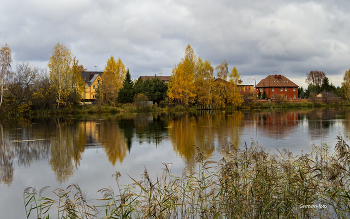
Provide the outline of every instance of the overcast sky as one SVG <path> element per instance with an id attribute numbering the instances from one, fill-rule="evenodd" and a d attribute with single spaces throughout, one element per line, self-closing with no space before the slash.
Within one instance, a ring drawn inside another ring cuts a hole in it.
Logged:
<path id="1" fill-rule="evenodd" d="M 311 70 L 320 70 L 325 72 L 334 85 L 340 86 L 345 70 L 350 69 L 350 12 L 350 1 L 342 0 L 327 0 L 315 1 L 293 0 L 284 1 L 278 0 L 217 0 L 213 1 L 185 0 L 172 1 L 168 0 L 132 0 L 126 1 L 104 0 L 2 0 L 0 10 L 0 46 L 9 45 L 13 53 L 13 71 L 17 62 L 27 61 L 38 67 L 46 67 L 54 46 L 59 42 L 66 46 L 88 70 L 103 70 L 110 56 L 120 57 L 130 72 L 133 79 L 143 75 L 170 75 L 173 67 L 183 57 L 186 46 L 190 44 L 197 55 L 211 62 L 214 68 L 225 59 L 228 63 L 230 70 L 235 66 L 241 74 L 244 84 L 255 84 L 251 77 L 255 77 L 257 82 L 271 74 L 282 74 L 305 88 L 305 76 Z"/>

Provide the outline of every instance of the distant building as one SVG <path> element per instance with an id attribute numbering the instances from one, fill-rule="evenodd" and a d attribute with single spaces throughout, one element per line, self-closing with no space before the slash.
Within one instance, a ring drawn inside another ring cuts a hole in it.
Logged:
<path id="1" fill-rule="evenodd" d="M 240 84 L 237 84 L 237 88 L 238 88 L 241 94 L 246 93 L 254 92 L 254 85 L 245 85 L 241 83 L 244 81 L 240 80 L 237 82 Z M 222 83 L 226 85 L 227 87 L 229 83 L 229 82 L 223 79 L 219 78 L 218 78 L 214 80 Z"/>
<path id="2" fill-rule="evenodd" d="M 82 79 L 83 79 L 85 83 L 85 87 L 84 92 L 82 96 L 83 97 L 82 99 L 86 101 L 89 100 L 95 100 L 96 98 L 96 92 L 97 88 L 101 83 L 102 79 L 101 77 L 103 73 L 102 71 L 82 71 L 81 73 Z"/>
<path id="3" fill-rule="evenodd" d="M 298 88 L 299 86 L 290 80 L 286 77 L 282 75 L 270 75 L 263 79 L 256 85 L 256 90 L 257 94 L 260 90 L 261 96 L 265 90 L 267 97 L 272 98 L 276 97 L 278 95 L 283 95 L 285 98 L 290 99 L 294 99 L 298 98 Z"/>
<path id="4" fill-rule="evenodd" d="M 169 83 L 170 79 L 171 76 L 158 76 L 154 75 L 156 76 L 140 76 L 140 77 L 143 81 L 144 82 L 148 79 L 152 80 L 153 78 L 157 77 L 163 82 L 167 84 Z"/>

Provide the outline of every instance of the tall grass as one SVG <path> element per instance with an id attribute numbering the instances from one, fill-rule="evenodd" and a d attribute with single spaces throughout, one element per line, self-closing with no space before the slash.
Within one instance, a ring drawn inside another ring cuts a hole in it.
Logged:
<path id="1" fill-rule="evenodd" d="M 117 185 L 116 192 L 112 187 L 104 188 L 99 190 L 103 197 L 98 206 L 88 205 L 84 195 L 78 186 L 74 184 L 65 190 L 57 190 L 53 191 L 56 200 L 42 196 L 31 188 L 25 190 L 24 197 L 27 216 L 31 213 L 36 213 L 38 218 L 47 217 L 46 210 L 53 206 L 57 206 L 61 218 L 95 218 L 99 217 L 110 218 L 335 218 L 350 218 L 350 148 L 340 135 L 333 154 L 331 154 L 328 145 L 312 146 L 310 153 L 293 156 L 291 152 L 284 150 L 276 154 L 271 154 L 254 142 L 249 146 L 245 145 L 245 149 L 236 149 L 229 152 L 223 151 L 221 161 L 214 161 L 207 157 L 196 147 L 196 160 L 199 166 L 194 170 L 184 169 L 181 176 L 175 176 L 171 174 L 170 164 L 164 163 L 164 172 L 154 180 L 150 178 L 146 168 L 139 182 L 130 176 L 134 183 L 120 187 L 119 180 L 121 175 L 118 171 L 115 175 Z"/>

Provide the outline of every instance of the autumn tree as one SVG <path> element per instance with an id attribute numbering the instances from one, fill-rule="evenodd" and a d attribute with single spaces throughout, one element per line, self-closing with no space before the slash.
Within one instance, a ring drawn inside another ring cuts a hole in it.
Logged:
<path id="1" fill-rule="evenodd" d="M 70 82 L 70 85 L 72 89 L 72 91 L 69 96 L 70 96 L 70 98 L 73 103 L 77 103 L 82 99 L 82 95 L 84 91 L 85 87 L 85 83 L 81 75 L 81 72 L 85 70 L 82 65 L 79 65 L 79 60 L 76 59 L 76 57 L 74 57 L 72 62 L 71 75 L 72 78 Z"/>
<path id="2" fill-rule="evenodd" d="M 228 64 L 225 59 L 221 64 L 216 67 L 215 69 L 217 73 L 217 78 L 214 82 L 212 86 L 211 93 L 212 91 L 212 100 L 214 108 L 224 108 L 226 105 L 227 92 L 229 85 L 227 81 L 228 73 Z"/>
<path id="3" fill-rule="evenodd" d="M 114 104 L 117 99 L 119 90 L 122 86 L 123 82 L 126 72 L 125 66 L 120 58 L 116 61 L 112 55 L 108 60 L 103 72 L 102 79 L 102 83 L 100 91 L 101 91 L 103 101 L 110 104 Z"/>
<path id="4" fill-rule="evenodd" d="M 318 87 L 320 87 L 324 78 L 326 77 L 326 74 L 322 71 L 311 71 L 305 75 L 307 76 L 305 81 L 307 84 L 311 84 L 310 83 Z"/>
<path id="5" fill-rule="evenodd" d="M 4 87 L 6 83 L 10 80 L 12 75 L 11 71 L 11 67 L 12 59 L 11 51 L 10 47 L 6 44 L 2 47 L 0 51 L 0 84 L 1 88 L 0 92 L 0 106 L 2 105 L 4 92 Z"/>
<path id="6" fill-rule="evenodd" d="M 204 62 L 201 57 L 199 57 L 196 63 L 196 69 L 194 77 L 195 77 L 195 92 L 197 97 L 197 101 L 199 105 L 203 106 L 207 106 L 211 105 L 212 100 L 211 95 L 211 86 L 214 80 L 213 77 L 213 68 L 211 65 L 210 61 L 205 60 Z"/>
<path id="7" fill-rule="evenodd" d="M 229 83 L 227 91 L 227 103 L 231 105 L 233 105 L 237 107 L 241 105 L 243 102 L 242 96 L 240 93 L 240 89 L 239 91 L 238 86 L 240 78 L 240 74 L 235 66 L 234 66 L 229 76 Z"/>
<path id="8" fill-rule="evenodd" d="M 342 89 L 344 90 L 344 94 L 345 98 L 349 99 L 350 97 L 350 69 L 349 69 L 345 71 L 344 78 L 343 77 L 344 82 L 342 82 Z"/>
<path id="9" fill-rule="evenodd" d="M 38 83 L 38 80 L 41 75 L 44 74 L 45 71 L 46 70 L 31 66 L 28 62 L 23 62 L 16 65 L 16 71 L 14 74 L 14 78 L 8 86 L 8 91 L 5 97 L 6 101 L 11 107 L 11 108 L 17 112 L 22 112 L 30 109 L 32 105 L 32 100 L 35 89 Z"/>
<path id="10" fill-rule="evenodd" d="M 57 88 L 58 94 L 58 96 L 56 100 L 57 104 L 57 108 L 60 108 L 60 103 L 64 102 L 62 100 L 66 98 L 72 90 L 71 83 L 72 79 L 72 75 L 71 66 L 73 59 L 71 52 L 69 51 L 67 47 L 58 43 L 54 48 L 48 64 L 50 76 L 51 81 L 54 83 Z"/>
<path id="11" fill-rule="evenodd" d="M 185 55 L 177 65 L 173 68 L 170 81 L 169 83 L 168 96 L 170 100 L 176 103 L 185 105 L 186 106 L 194 102 L 196 94 L 195 95 L 194 78 L 196 58 L 193 50 L 189 44 L 185 51 Z"/>
<path id="12" fill-rule="evenodd" d="M 224 79 L 222 80 L 227 80 L 228 75 L 229 73 L 228 68 L 228 64 L 225 59 L 221 64 L 216 67 L 215 69 L 217 72 L 217 78 Z"/>

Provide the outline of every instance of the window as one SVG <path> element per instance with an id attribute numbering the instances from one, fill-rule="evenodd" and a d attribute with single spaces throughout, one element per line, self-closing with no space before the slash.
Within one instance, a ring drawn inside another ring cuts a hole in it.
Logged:
<path id="1" fill-rule="evenodd" d="M 272 91 L 274 91 L 274 88 L 272 88 Z"/>
<path id="2" fill-rule="evenodd" d="M 283 88 L 281 86 L 280 91 L 283 91 Z"/>
<path id="3" fill-rule="evenodd" d="M 260 88 L 260 92 L 263 92 L 263 88 Z"/>
<path id="4" fill-rule="evenodd" d="M 295 95 L 293 95 L 293 99 L 295 99 Z"/>
<path id="5" fill-rule="evenodd" d="M 98 84 L 100 84 L 100 80 L 98 80 Z"/>
<path id="6" fill-rule="evenodd" d="M 287 87 L 285 87 L 285 91 L 287 91 Z"/>
<path id="7" fill-rule="evenodd" d="M 95 95 L 93 95 L 93 98 L 95 98 Z"/>
<path id="8" fill-rule="evenodd" d="M 93 85 L 93 89 L 95 89 L 95 85 Z"/>
<path id="9" fill-rule="evenodd" d="M 293 91 L 295 91 L 295 87 L 294 86 Z"/>

